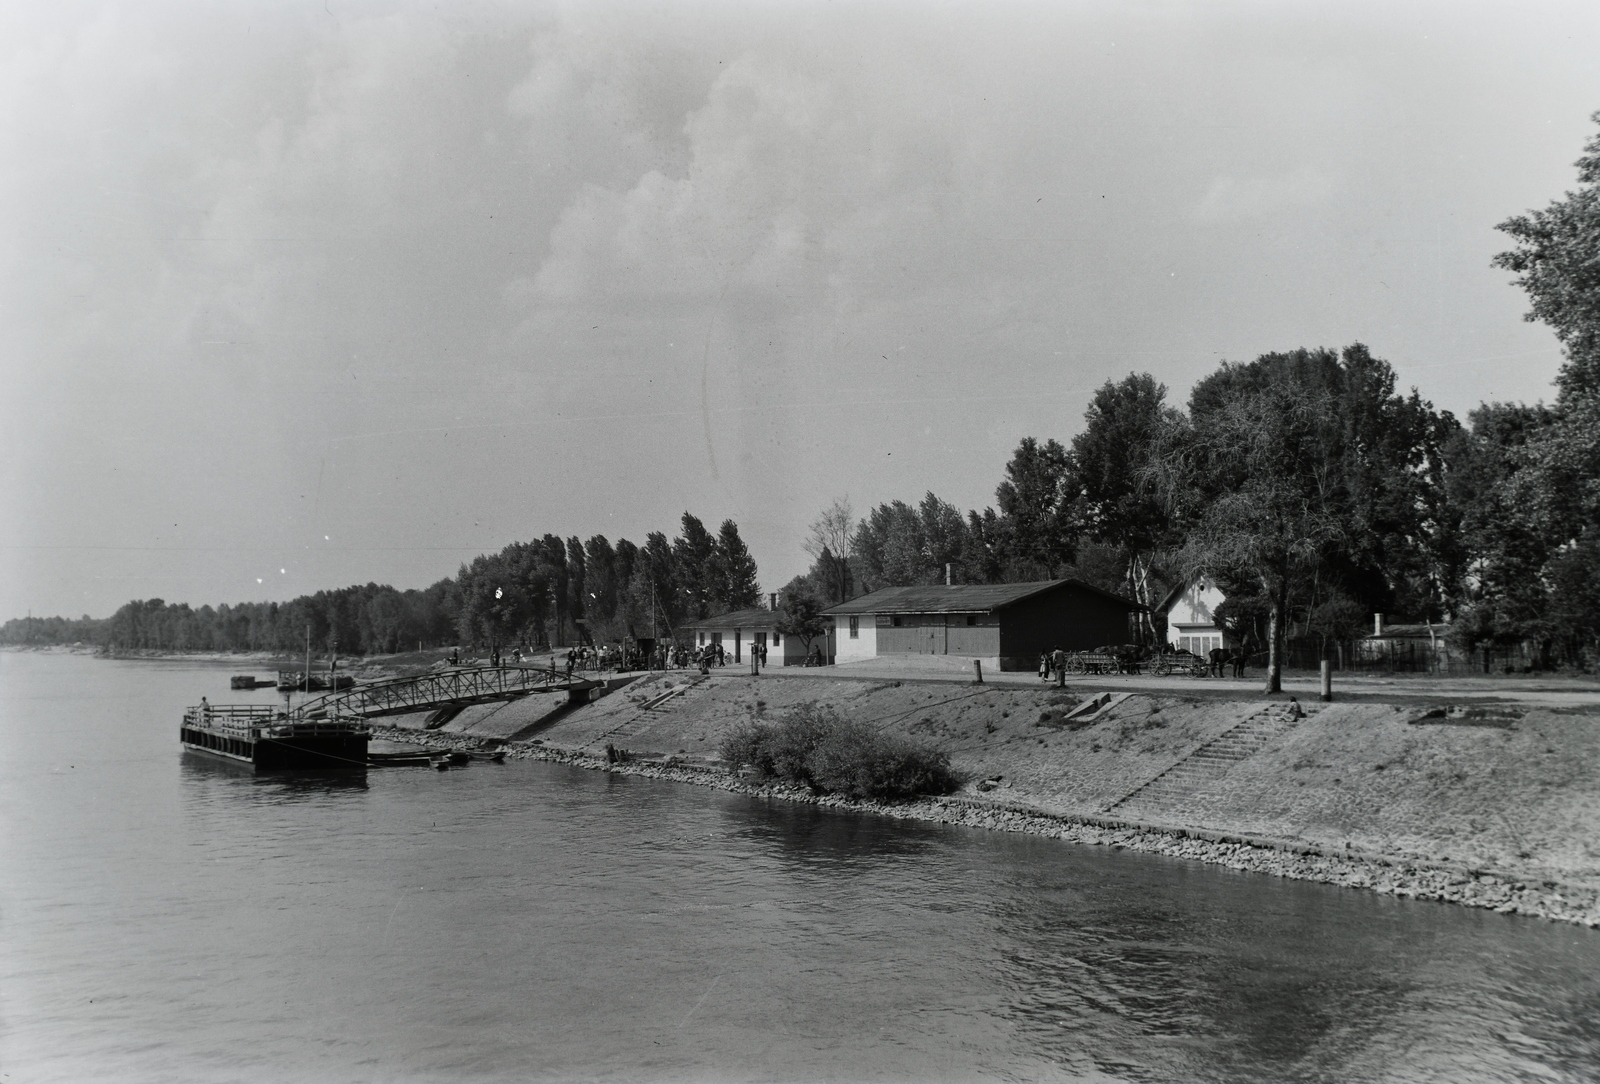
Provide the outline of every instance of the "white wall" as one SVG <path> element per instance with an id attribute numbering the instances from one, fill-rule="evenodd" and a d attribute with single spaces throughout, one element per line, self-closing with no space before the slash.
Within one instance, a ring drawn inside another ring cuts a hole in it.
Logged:
<path id="1" fill-rule="evenodd" d="M 835 637 L 836 661 L 841 662 L 854 660 L 875 658 L 877 654 L 876 645 L 876 626 L 874 614 L 862 614 L 858 616 L 858 637 L 853 639 L 849 636 L 849 616 L 835 616 Z"/>
<path id="2" fill-rule="evenodd" d="M 1207 577 L 1201 577 L 1191 584 L 1173 604 L 1168 611 L 1167 641 L 1174 648 L 1185 647 L 1202 655 L 1211 648 L 1223 646 L 1223 633 L 1214 623 L 1214 610 L 1226 599 L 1223 594 Z M 1196 638 L 1205 638 L 1197 647 Z"/>
<path id="3" fill-rule="evenodd" d="M 780 647 L 773 647 L 773 637 L 778 635 L 775 628 L 769 626 L 764 628 L 741 627 L 738 631 L 740 639 L 740 665 L 747 664 L 750 657 L 750 649 L 758 633 L 766 633 L 768 648 L 768 666 L 782 666 L 784 649 Z M 693 630 L 695 651 L 699 651 L 712 642 L 714 633 L 720 633 L 723 647 L 731 664 L 734 660 L 735 628 L 730 626 L 722 628 L 701 628 Z"/>

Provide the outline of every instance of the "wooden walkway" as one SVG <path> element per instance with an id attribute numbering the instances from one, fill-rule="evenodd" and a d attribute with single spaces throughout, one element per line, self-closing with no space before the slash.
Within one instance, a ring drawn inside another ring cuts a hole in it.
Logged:
<path id="1" fill-rule="evenodd" d="M 514 666 L 454 668 L 416 676 L 360 685 L 311 699 L 296 709 L 295 716 L 306 719 L 345 716 L 371 718 L 510 700 L 529 695 L 565 692 L 573 700 L 589 698 L 590 692 L 604 683 L 593 679 L 570 677 L 554 669 Z"/>

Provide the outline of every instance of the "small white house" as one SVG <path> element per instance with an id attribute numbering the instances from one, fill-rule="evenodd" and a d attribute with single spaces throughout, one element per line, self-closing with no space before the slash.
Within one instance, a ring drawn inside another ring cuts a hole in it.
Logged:
<path id="1" fill-rule="evenodd" d="M 804 665 L 807 651 L 800 638 L 782 634 L 776 626 L 780 613 L 770 608 L 753 607 L 686 623 L 679 628 L 680 639 L 687 639 L 696 653 L 711 644 L 721 644 L 730 663 L 744 663 L 750 659 L 752 648 L 766 647 L 766 666 L 773 667 Z M 815 638 L 811 645 L 830 662 L 832 654 L 832 636 Z"/>
<path id="2" fill-rule="evenodd" d="M 1167 615 L 1167 643 L 1173 648 L 1206 657 L 1210 650 L 1224 647 L 1224 631 L 1215 624 L 1215 609 L 1225 600 L 1225 596 L 1210 577 L 1201 574 L 1170 592 L 1157 609 Z"/>

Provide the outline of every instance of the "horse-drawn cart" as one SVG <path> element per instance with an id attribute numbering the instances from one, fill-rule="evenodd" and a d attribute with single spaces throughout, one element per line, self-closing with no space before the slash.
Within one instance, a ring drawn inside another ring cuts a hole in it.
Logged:
<path id="1" fill-rule="evenodd" d="M 1206 677 L 1210 672 L 1210 666 L 1207 660 L 1191 652 L 1178 650 L 1164 653 L 1153 657 L 1150 661 L 1150 670 L 1159 675 L 1184 674 L 1197 677 Z"/>
<path id="2" fill-rule="evenodd" d="M 1139 674 L 1139 650 L 1131 645 L 1122 647 L 1110 645 L 1090 651 L 1067 652 L 1064 668 L 1068 674 L 1078 675 L 1089 674 Z"/>

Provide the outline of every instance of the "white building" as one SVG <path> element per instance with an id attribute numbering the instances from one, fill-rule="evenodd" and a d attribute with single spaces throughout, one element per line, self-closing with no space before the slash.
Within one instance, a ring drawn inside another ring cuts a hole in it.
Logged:
<path id="1" fill-rule="evenodd" d="M 1224 647 L 1224 632 L 1215 622 L 1215 610 L 1226 598 L 1210 577 L 1201 575 L 1171 591 L 1157 609 L 1167 615 L 1167 642 L 1171 647 L 1207 657 L 1210 650 Z"/>
<path id="2" fill-rule="evenodd" d="M 771 667 L 804 665 L 807 650 L 800 638 L 782 634 L 776 627 L 780 614 L 773 609 L 753 607 L 682 624 L 679 629 L 680 637 L 686 637 L 696 653 L 711 644 L 721 644 L 730 663 L 748 662 L 753 647 L 765 647 L 767 652 L 766 666 Z M 832 634 L 812 640 L 811 647 L 821 653 L 827 662 L 831 662 L 833 653 Z"/>

